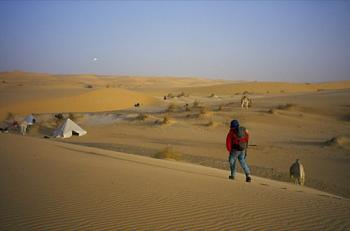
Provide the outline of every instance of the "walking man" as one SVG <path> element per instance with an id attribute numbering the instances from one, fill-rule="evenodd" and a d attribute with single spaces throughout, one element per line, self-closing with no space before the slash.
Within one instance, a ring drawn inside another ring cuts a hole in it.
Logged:
<path id="1" fill-rule="evenodd" d="M 246 182 L 251 182 L 250 171 L 250 170 L 246 162 L 246 150 L 248 146 L 249 137 L 248 130 L 244 127 L 240 126 L 238 120 L 232 120 L 230 125 L 230 129 L 227 135 L 226 140 L 226 147 L 229 153 L 229 162 L 230 166 L 231 174 L 228 179 L 234 180 L 236 172 L 236 166 L 237 158 L 246 176 Z"/>

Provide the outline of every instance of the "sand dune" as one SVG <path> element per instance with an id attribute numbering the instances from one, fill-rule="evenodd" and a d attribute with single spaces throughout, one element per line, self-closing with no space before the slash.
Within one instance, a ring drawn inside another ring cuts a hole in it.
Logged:
<path id="1" fill-rule="evenodd" d="M 3 116 L 9 112 L 18 114 L 39 113 L 75 112 L 104 111 L 108 111 L 133 107 L 135 103 L 140 103 L 144 106 L 149 105 L 156 102 L 156 99 L 149 96 L 123 89 L 113 88 L 93 90 L 89 92 L 77 95 L 57 97 L 53 98 L 28 101 L 10 105 L 6 107 L 1 108 L 1 112 Z"/>
<path id="2" fill-rule="evenodd" d="M 2 81 L 10 81 L 8 82 L 17 81 L 26 81 L 39 80 L 43 80 L 43 78 L 51 80 L 55 79 L 54 78 L 52 75 L 45 73 L 24 72 L 21 71 L 12 71 L 8 72 L 0 72 L 0 77 Z"/>
<path id="3" fill-rule="evenodd" d="M 1 199 L 0 210 L 0 230 L 49 230 L 56 229 L 73 230 L 100 229 L 175 230 L 183 229 L 206 230 L 220 229 L 225 230 L 345 230 L 350 229 L 350 202 L 346 199 L 312 189 L 255 177 L 252 183 L 245 183 L 241 174 L 235 182 L 227 180 L 227 171 L 171 161 L 153 159 L 110 151 L 61 143 L 40 139 L 0 133 L 1 172 L 0 177 L 2 188 L 0 192 Z"/>
<path id="4" fill-rule="evenodd" d="M 265 93 L 279 94 L 301 92 L 309 92 L 320 91 L 330 89 L 350 89 L 350 81 L 341 81 L 339 82 L 311 83 L 299 83 L 277 82 L 250 82 L 232 83 L 228 83 L 209 86 L 184 88 L 184 90 L 193 94 L 200 95 L 216 94 L 219 95 L 230 95 L 247 92 L 253 94 L 267 94 Z"/>
<path id="5" fill-rule="evenodd" d="M 0 230 L 52 230 L 100 229 L 173 230 L 189 229 L 252 230 L 350 230 L 349 218 L 350 212 L 349 200 L 332 194 L 350 197 L 349 170 L 350 105 L 348 100 L 350 96 L 349 81 L 328 83 L 280 83 L 238 82 L 177 78 L 166 78 L 122 76 L 70 75 L 61 76 L 44 74 L 13 72 L 0 74 L 0 117 L 4 117 L 11 111 L 20 120 L 22 114 L 37 112 L 38 122 L 25 137 L 14 134 L 19 132 L 13 128 L 8 134 L 0 134 L 0 199 Z M 224 143 L 229 123 L 234 117 L 250 130 L 253 147 L 249 148 L 248 161 L 254 175 L 252 184 L 245 183 L 242 174 L 233 182 L 228 180 L 227 154 Z M 59 121 L 53 116 L 57 112 L 88 112 L 72 114 L 78 124 L 88 131 L 87 135 L 59 141 L 42 139 L 43 135 L 50 135 Z M 289 182 L 288 171 L 290 165 L 297 158 L 301 159 L 306 171 L 306 188 L 261 178 L 255 175 Z M 253 99 L 253 107 L 246 110 L 241 109 L 239 102 L 241 95 L 246 90 Z M 177 161 L 158 160 L 130 154 L 164 158 L 171 157 Z M 163 100 L 163 96 L 169 93 L 178 96 Z M 143 103 L 141 108 L 132 107 L 137 102 Z M 1 127 L 12 121 L 2 121 Z M 200 165 L 218 168 L 208 168 Z"/>

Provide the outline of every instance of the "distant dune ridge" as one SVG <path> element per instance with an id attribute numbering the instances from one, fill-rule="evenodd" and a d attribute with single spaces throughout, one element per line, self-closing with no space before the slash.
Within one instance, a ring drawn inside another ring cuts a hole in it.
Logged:
<path id="1" fill-rule="evenodd" d="M 268 94 L 285 93 L 306 92 L 327 90 L 332 89 L 350 89 L 350 81 L 338 81 L 340 82 L 310 83 L 303 83 L 271 82 L 250 82 L 230 83 L 220 84 L 212 86 L 196 87 L 192 87 L 187 90 L 195 94 L 202 94 L 206 92 L 212 92 L 218 94 L 228 94 L 241 93 L 241 94 L 245 92 L 253 94 L 259 93 L 260 94 Z"/>
<path id="2" fill-rule="evenodd" d="M 23 114 L 32 112 L 37 113 L 46 113 L 69 112 L 79 112 L 102 111 L 107 111 L 133 107 L 134 103 L 141 102 L 145 106 L 149 105 L 156 102 L 156 99 L 149 96 L 123 89 L 111 88 L 104 89 L 99 89 L 73 96 L 66 96 L 58 97 L 55 99 L 46 99 L 23 102 L 6 107 L 1 110 L 15 113 L 19 113 Z"/>
<path id="3" fill-rule="evenodd" d="M 100 229 L 173 230 L 185 229 L 206 230 L 282 230 L 286 229 L 297 230 L 350 230 L 350 196 L 350 141 L 350 81 L 319 83 L 298 83 L 229 81 L 194 78 L 78 75 L 57 75 L 17 72 L 2 72 L 0 76 L 0 123 L 1 129 L 14 121 L 5 118 L 20 120 L 32 112 L 39 121 L 30 128 L 26 136 L 22 136 L 14 129 L 10 129 L 8 134 L 0 134 L 0 199 L 0 230 Z M 235 181 L 229 181 L 225 140 L 231 119 L 237 119 L 250 131 L 251 137 L 247 159 L 252 171 L 252 182 L 248 185 L 240 173 Z M 63 140 L 47 139 L 65 118 L 70 118 L 87 131 L 86 135 Z M 289 165 L 299 158 L 306 170 L 305 186 L 292 185 L 289 175 Z M 241 109 L 240 100 L 243 95 L 248 95 L 253 101 L 252 107 Z M 55 113 L 63 113 L 60 120 Z"/>
<path id="4" fill-rule="evenodd" d="M 332 89 L 345 89 L 350 88 L 350 81 L 333 82 L 325 83 L 289 83 L 267 82 L 244 82 L 232 83 L 228 82 L 223 84 L 224 80 L 204 80 L 196 78 L 160 78 L 150 77 L 146 78 L 138 77 L 120 77 L 88 75 L 53 75 L 37 73 L 17 72 L 4 72 L 0 73 L 0 88 L 3 99 L 0 103 L 1 108 L 0 113 L 2 120 L 8 112 L 26 114 L 30 113 L 63 112 L 105 111 L 114 110 L 131 107 L 135 102 L 143 102 L 145 106 L 156 102 L 150 97 L 156 94 L 164 94 L 168 91 L 182 91 L 177 87 L 183 87 L 189 93 L 197 95 L 218 94 L 230 95 L 247 92 L 252 94 L 304 92 L 309 91 Z M 21 100 L 13 102 L 10 99 L 10 104 L 4 99 L 13 94 L 21 94 L 22 91 L 25 96 Z M 57 95 L 46 100 L 47 96 L 52 95 L 51 91 L 57 91 L 54 89 L 61 89 L 54 95 Z M 91 91 L 86 91 L 87 86 L 91 86 Z M 32 90 L 28 90 L 29 86 Z M 200 87 L 193 87 L 195 85 Z"/>

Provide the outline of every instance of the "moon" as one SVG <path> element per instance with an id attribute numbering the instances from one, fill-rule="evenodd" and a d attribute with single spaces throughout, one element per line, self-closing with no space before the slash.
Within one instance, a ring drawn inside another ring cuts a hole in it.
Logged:
<path id="1" fill-rule="evenodd" d="M 93 61 L 97 61 L 99 59 L 97 58 L 93 58 Z"/>

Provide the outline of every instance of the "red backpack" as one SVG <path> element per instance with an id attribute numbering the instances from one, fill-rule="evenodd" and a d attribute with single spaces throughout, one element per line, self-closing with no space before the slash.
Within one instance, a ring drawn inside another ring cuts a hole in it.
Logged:
<path id="1" fill-rule="evenodd" d="M 243 150 L 247 149 L 248 145 L 249 136 L 245 127 L 239 127 L 238 131 L 234 130 L 232 132 L 232 148 L 239 151 L 243 151 Z"/>

